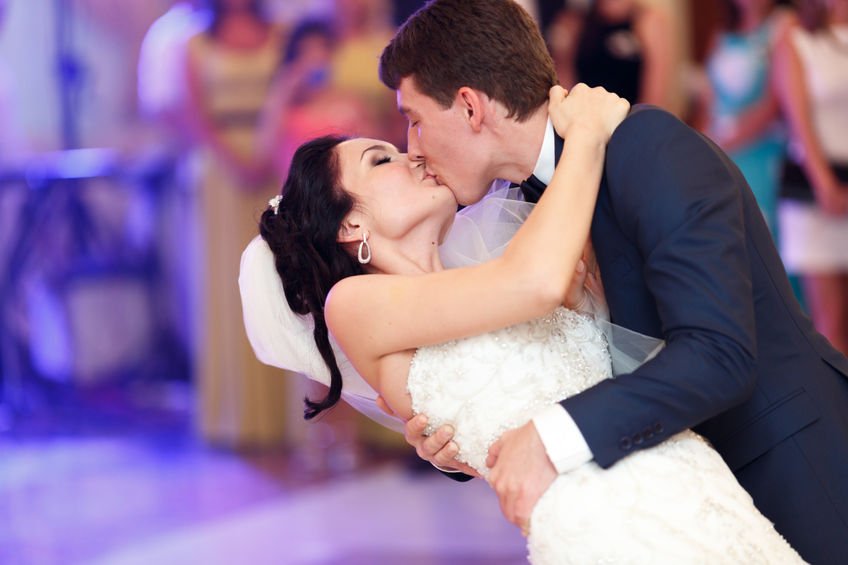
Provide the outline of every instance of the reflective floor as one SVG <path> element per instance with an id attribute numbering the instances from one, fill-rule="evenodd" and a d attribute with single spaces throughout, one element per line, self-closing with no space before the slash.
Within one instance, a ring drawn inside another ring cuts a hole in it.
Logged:
<path id="1" fill-rule="evenodd" d="M 525 563 L 524 543 L 517 530 L 502 518 L 495 497 L 482 480 L 460 485 L 430 470 L 391 456 L 366 457 L 369 462 L 354 470 L 318 474 L 306 471 L 298 459 L 284 452 L 240 454 L 201 446 L 190 435 L 186 412 L 155 412 L 127 417 L 100 411 L 96 419 L 71 411 L 58 410 L 52 415 L 0 433 L 0 564 L 94 563 L 99 564 L 267 564 L 502 564 Z"/>

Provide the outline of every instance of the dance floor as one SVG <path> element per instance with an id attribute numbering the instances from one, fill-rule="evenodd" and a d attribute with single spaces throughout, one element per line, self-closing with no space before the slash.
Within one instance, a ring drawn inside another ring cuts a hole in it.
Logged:
<path id="1" fill-rule="evenodd" d="M 525 563 L 524 539 L 500 515 L 496 498 L 481 479 L 460 485 L 428 469 L 413 471 L 401 460 L 385 457 L 353 471 L 320 476 L 310 475 L 284 453 L 237 453 L 200 446 L 190 435 L 185 415 L 129 424 L 54 420 L 50 425 L 0 433 L 0 564 L 61 564 L 88 563 L 101 565 L 148 564 L 404 564 L 408 565 Z"/>

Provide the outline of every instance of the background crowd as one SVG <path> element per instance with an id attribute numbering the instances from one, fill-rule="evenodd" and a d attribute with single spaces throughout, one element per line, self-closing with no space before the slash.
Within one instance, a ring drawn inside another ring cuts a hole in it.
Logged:
<path id="1" fill-rule="evenodd" d="M 46 1 L 0 0 L 0 337 L 0 480 L 0 503 L 39 487 L 20 478 L 39 466 L 39 451 L 56 438 L 177 435 L 203 454 L 209 445 L 253 462 L 272 453 L 271 474 L 324 477 L 352 472 L 407 448 L 401 439 L 342 407 L 315 424 L 301 421 L 301 399 L 313 390 L 305 379 L 258 363 L 244 334 L 237 283 L 239 258 L 269 197 L 278 191 L 295 148 L 306 139 L 332 132 L 388 139 L 403 149 L 406 125 L 395 108 L 394 94 L 377 79 L 377 59 L 399 23 L 422 3 L 415 0 L 132 0 L 68 0 Z M 848 348 L 848 0 L 522 0 L 543 31 L 563 85 L 585 82 L 606 87 L 631 101 L 663 106 L 706 134 L 729 154 L 744 173 L 770 226 L 800 300 L 818 328 L 840 351 Z M 51 562 L 56 535 L 35 543 L 23 530 L 32 524 L 25 519 L 0 538 L 0 561 L 24 554 Z M 268 492 L 237 482 L 258 499 Z M 28 505 L 15 504 L 10 509 L 27 516 Z M 77 549 L 90 558 L 96 542 Z"/>

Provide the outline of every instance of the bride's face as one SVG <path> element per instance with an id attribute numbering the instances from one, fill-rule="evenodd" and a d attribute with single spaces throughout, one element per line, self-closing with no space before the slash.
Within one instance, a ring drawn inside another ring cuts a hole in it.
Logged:
<path id="1" fill-rule="evenodd" d="M 385 141 L 363 138 L 355 138 L 342 143 L 337 147 L 339 159 L 342 187 L 356 198 L 358 205 L 354 213 L 360 215 L 356 221 L 369 231 L 371 236 L 398 241 L 420 227 L 432 227 L 443 237 L 457 210 L 457 201 L 447 186 L 439 184 L 434 177 L 427 175 L 424 164 L 411 162 L 407 156 Z"/>

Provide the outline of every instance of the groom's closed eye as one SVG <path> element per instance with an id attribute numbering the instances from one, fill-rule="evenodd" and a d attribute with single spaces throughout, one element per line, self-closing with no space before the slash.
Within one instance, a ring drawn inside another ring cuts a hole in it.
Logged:
<path id="1" fill-rule="evenodd" d="M 401 114 L 407 121 L 410 128 L 417 126 L 420 121 L 417 117 L 410 116 L 411 110 L 408 108 L 402 106 L 398 109 Z"/>

